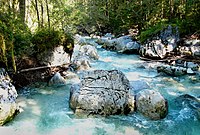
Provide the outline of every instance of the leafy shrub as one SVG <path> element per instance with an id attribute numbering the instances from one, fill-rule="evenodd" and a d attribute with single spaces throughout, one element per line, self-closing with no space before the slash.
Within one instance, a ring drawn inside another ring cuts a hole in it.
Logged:
<path id="1" fill-rule="evenodd" d="M 35 49 L 37 53 L 42 52 L 47 50 L 52 49 L 57 46 L 62 45 L 67 49 L 68 48 L 73 47 L 73 43 L 74 41 L 71 35 L 69 34 L 65 34 L 64 32 L 56 30 L 44 28 L 42 29 L 41 29 L 36 32 L 32 38 L 32 42 L 34 45 Z M 71 47 L 70 45 L 71 43 Z"/>

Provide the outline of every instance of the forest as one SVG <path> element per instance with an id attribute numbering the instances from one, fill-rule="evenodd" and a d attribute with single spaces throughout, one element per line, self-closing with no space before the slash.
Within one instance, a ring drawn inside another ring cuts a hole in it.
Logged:
<path id="1" fill-rule="evenodd" d="M 200 131 L 200 12 L 200 0 L 0 0 L 0 135 L 57 135 L 61 134 L 74 135 L 156 135 L 199 135 Z"/>
<path id="2" fill-rule="evenodd" d="M 34 54 L 46 49 L 62 44 L 69 49 L 71 44 L 68 43 L 73 43 L 73 35 L 77 33 L 81 35 L 103 35 L 108 32 L 117 35 L 115 36 L 126 34 L 131 31 L 134 38 L 141 42 L 143 42 L 152 35 L 164 27 L 168 25 L 178 26 L 181 37 L 200 32 L 200 23 L 199 19 L 200 15 L 200 0 L 0 0 L 0 62 L 1 66 L 13 71 L 16 72 L 16 61 L 22 57 L 28 55 L 34 56 Z"/>

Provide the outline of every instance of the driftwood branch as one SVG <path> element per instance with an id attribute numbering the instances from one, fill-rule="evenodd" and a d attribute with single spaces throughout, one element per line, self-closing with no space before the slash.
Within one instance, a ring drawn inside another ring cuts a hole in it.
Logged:
<path id="1" fill-rule="evenodd" d="M 63 66 L 63 64 L 59 64 L 57 65 L 50 65 L 38 67 L 31 68 L 25 69 L 23 69 L 17 72 L 18 73 L 26 72 L 31 71 L 42 69 L 55 67 L 62 66 Z"/>

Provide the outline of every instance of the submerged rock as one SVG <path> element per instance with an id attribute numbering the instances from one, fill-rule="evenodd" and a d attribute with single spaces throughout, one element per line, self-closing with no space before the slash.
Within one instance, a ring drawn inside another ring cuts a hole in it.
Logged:
<path id="1" fill-rule="evenodd" d="M 0 69 L 0 126 L 13 119 L 16 114 L 19 110 L 18 105 L 16 103 L 16 99 L 18 95 L 16 90 L 14 86 L 12 85 L 11 80 L 7 73 L 6 73 L 5 69 L 1 68 Z"/>
<path id="2" fill-rule="evenodd" d="M 117 70 L 93 70 L 95 71 L 91 71 L 83 72 L 80 76 L 81 83 L 72 86 L 70 92 L 70 107 L 74 110 L 76 114 L 85 113 L 89 115 L 92 114 L 106 115 L 119 114 L 127 114 L 133 111 L 134 111 L 134 97 L 131 96 L 130 91 L 130 85 L 129 81 L 122 72 L 121 72 Z"/>
<path id="3" fill-rule="evenodd" d="M 66 84 L 66 80 L 63 78 L 59 72 L 56 72 L 52 78 L 50 79 L 49 84 L 50 85 L 65 85 Z"/>
<path id="4" fill-rule="evenodd" d="M 181 60 L 175 60 L 177 61 L 173 61 L 170 65 L 163 65 L 165 64 L 157 66 L 157 71 L 160 72 L 166 73 L 168 75 L 175 76 L 179 76 L 187 74 L 192 75 L 196 74 L 199 68 L 199 65 L 193 62 L 189 62 Z"/>
<path id="5" fill-rule="evenodd" d="M 187 74 L 187 68 L 177 66 L 163 65 L 162 66 L 158 66 L 157 69 L 158 72 L 163 72 L 167 74 L 168 75 L 175 76 L 179 76 Z"/>
<path id="6" fill-rule="evenodd" d="M 195 112 L 198 119 L 200 119 L 200 98 L 187 94 L 182 94 L 184 95 L 181 95 L 175 99 L 175 102 L 177 106 L 182 107 L 187 107 L 191 109 Z"/>
<path id="7" fill-rule="evenodd" d="M 143 80 L 137 80 L 135 81 L 131 81 L 130 83 L 132 88 L 135 93 L 140 91 L 144 89 L 149 89 L 150 87 L 149 83 Z"/>
<path id="8" fill-rule="evenodd" d="M 184 67 L 189 68 L 194 71 L 197 71 L 199 69 L 199 65 L 197 63 L 191 62 L 186 62 L 185 60 L 184 65 Z"/>
<path id="9" fill-rule="evenodd" d="M 144 91 L 140 91 L 136 96 L 136 105 L 137 111 L 141 113 L 145 116 L 151 119 L 156 120 L 160 119 L 165 118 L 168 113 L 168 106 L 167 101 L 159 92 L 152 90 L 142 90 Z"/>

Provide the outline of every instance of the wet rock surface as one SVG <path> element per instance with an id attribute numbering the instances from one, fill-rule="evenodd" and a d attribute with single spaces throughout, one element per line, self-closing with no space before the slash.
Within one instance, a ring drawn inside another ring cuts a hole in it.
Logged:
<path id="1" fill-rule="evenodd" d="M 75 44 L 74 52 L 72 56 L 72 62 L 75 66 L 76 64 L 76 69 L 74 70 L 85 70 L 90 69 L 91 65 L 90 67 L 90 62 L 94 60 L 98 60 L 99 59 L 99 55 L 98 55 L 96 47 L 91 45 L 82 45 L 82 46 L 77 44 L 76 46 Z"/>
<path id="2" fill-rule="evenodd" d="M 133 40 L 131 36 L 127 35 L 126 36 L 122 36 L 117 38 L 115 38 L 111 36 L 107 37 L 107 36 L 101 38 L 97 40 L 97 43 L 102 44 L 102 47 L 108 50 L 112 50 L 123 53 L 134 54 L 134 53 L 136 54 L 138 53 L 140 48 L 140 44 L 137 41 Z"/>
<path id="3" fill-rule="evenodd" d="M 144 115 L 145 116 L 151 119 L 156 120 L 160 119 L 165 118 L 168 113 L 168 105 L 167 101 L 159 92 L 152 90 L 141 90 L 136 96 L 136 105 L 137 111 Z"/>
<path id="4" fill-rule="evenodd" d="M 56 72 L 52 78 L 50 79 L 49 84 L 50 85 L 65 85 L 66 84 L 66 80 L 63 78 L 59 72 Z"/>
<path id="5" fill-rule="evenodd" d="M 168 27 L 160 31 L 161 32 L 152 38 L 146 41 L 147 42 L 143 44 L 140 49 L 140 56 L 149 58 L 154 59 L 162 59 L 166 57 L 167 57 L 167 55 L 173 51 L 177 46 L 178 41 L 180 40 L 179 35 L 178 28 L 176 27 L 172 27 L 170 24 Z"/>
<path id="6" fill-rule="evenodd" d="M 174 62 L 169 65 L 163 64 L 157 67 L 157 71 L 160 72 L 166 73 L 167 75 L 174 76 L 180 76 L 188 74 L 189 75 L 193 75 L 197 73 L 198 73 L 199 68 L 199 64 L 193 62 L 189 62 L 182 60 L 178 60 L 176 61 L 172 61 Z"/>
<path id="7" fill-rule="evenodd" d="M 149 83 L 144 80 L 135 80 L 137 81 L 132 81 L 130 82 L 132 90 L 135 92 L 133 93 L 138 93 L 140 91 L 145 89 L 149 89 L 150 87 Z"/>
<path id="8" fill-rule="evenodd" d="M 81 83 L 72 86 L 70 92 L 70 107 L 74 110 L 76 114 L 82 113 L 91 114 L 109 115 L 116 114 L 127 114 L 133 111 L 134 109 L 134 99 L 135 98 L 130 95 L 130 84 L 128 80 L 123 73 L 117 70 L 96 70 L 92 71 L 84 72 L 83 73 L 80 78 L 81 79 Z"/>
<path id="9" fill-rule="evenodd" d="M 0 68 L 0 125 L 2 125 L 6 123 L 13 119 L 16 114 L 19 110 L 18 105 L 16 103 L 16 99 L 18 95 L 16 90 L 14 86 L 12 85 L 11 80 L 4 68 Z"/>
<path id="10" fill-rule="evenodd" d="M 175 99 L 175 103 L 178 107 L 185 108 L 190 108 L 193 112 L 194 110 L 194 112 L 198 119 L 200 119 L 200 98 L 198 97 L 193 96 L 189 94 L 184 94 L 179 96 Z"/>

